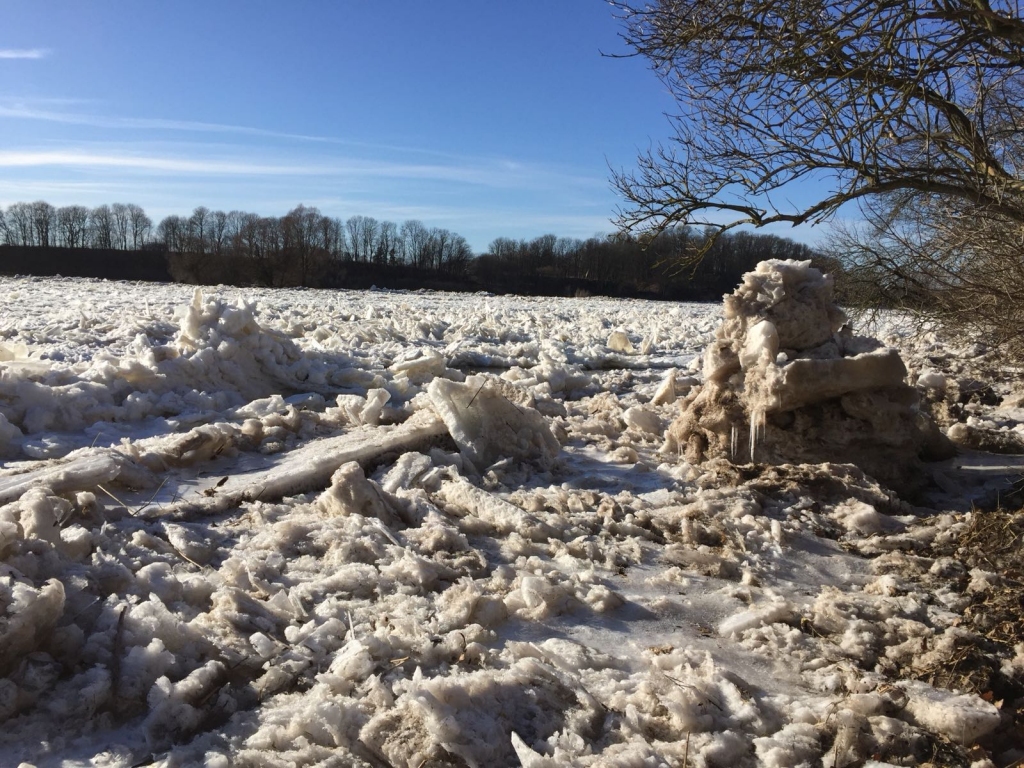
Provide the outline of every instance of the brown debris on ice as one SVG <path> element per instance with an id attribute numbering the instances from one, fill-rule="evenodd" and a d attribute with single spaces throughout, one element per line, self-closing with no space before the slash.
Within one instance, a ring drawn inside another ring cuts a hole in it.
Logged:
<path id="1" fill-rule="evenodd" d="M 682 453 L 693 464 L 721 456 L 738 463 L 852 463 L 899 492 L 912 492 L 923 484 L 922 461 L 950 457 L 954 448 L 920 408 L 918 391 L 906 383 L 907 371 L 897 352 L 870 338 L 852 335 L 845 315 L 832 299 L 832 280 L 805 261 L 763 261 L 724 302 L 724 320 L 703 356 L 704 384 L 683 401 L 681 415 L 668 430 L 666 448 Z"/>

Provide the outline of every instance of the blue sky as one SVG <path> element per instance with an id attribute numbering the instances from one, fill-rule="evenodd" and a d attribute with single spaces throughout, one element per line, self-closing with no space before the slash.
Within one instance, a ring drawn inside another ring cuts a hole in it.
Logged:
<path id="1" fill-rule="evenodd" d="M 642 59 L 601 56 L 625 52 L 611 7 L 600 0 L 492 0 L 266 1 L 167 2 L 6 0 L 0 30 L 0 205 L 43 198 L 56 205 L 136 202 L 155 220 L 199 206 L 280 215 L 301 202 L 342 218 L 357 214 L 398 221 L 413 218 L 462 233 L 479 252 L 496 236 L 531 237 L 546 233 L 579 237 L 610 231 L 618 200 L 609 183 L 609 167 L 631 167 L 639 150 L 667 135 L 671 99 Z"/>

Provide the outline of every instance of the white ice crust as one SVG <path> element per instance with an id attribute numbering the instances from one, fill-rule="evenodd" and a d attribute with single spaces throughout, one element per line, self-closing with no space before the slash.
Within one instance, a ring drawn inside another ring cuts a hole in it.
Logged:
<path id="1" fill-rule="evenodd" d="M 851 465 L 781 466 L 762 477 L 742 476 L 728 464 L 695 465 L 660 453 L 663 432 L 684 399 L 711 381 L 787 363 L 812 344 L 823 361 L 840 318 L 815 293 L 828 279 L 806 265 L 775 262 L 756 269 L 742 287 L 747 299 L 778 310 L 754 322 L 727 302 L 724 323 L 744 327 L 744 342 L 729 353 L 713 343 L 720 307 L 642 302 L 386 292 L 248 290 L 0 277 L 0 454 L 0 764 L 47 766 L 207 765 L 733 766 L 867 765 L 884 750 L 896 764 L 914 762 L 934 739 L 985 744 L 1000 721 L 995 706 L 976 695 L 912 681 L 922 654 L 959 648 L 973 637 L 950 607 L 962 596 L 942 590 L 955 566 L 917 553 L 963 524 L 948 515 L 924 520 Z M 973 597 L 998 587 L 997 574 L 966 574 Z M 786 304 L 793 285 L 810 286 L 811 302 Z"/>

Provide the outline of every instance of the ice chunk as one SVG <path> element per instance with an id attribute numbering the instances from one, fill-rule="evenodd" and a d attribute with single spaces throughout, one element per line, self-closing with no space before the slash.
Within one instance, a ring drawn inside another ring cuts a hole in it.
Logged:
<path id="1" fill-rule="evenodd" d="M 20 523 L 26 538 L 36 538 L 56 544 L 60 541 L 60 530 L 58 526 L 58 518 L 55 507 L 55 502 L 60 502 L 64 500 L 51 497 L 42 489 L 36 488 L 26 493 L 18 502 L 21 509 Z"/>
<path id="2" fill-rule="evenodd" d="M 376 518 L 388 526 L 395 526 L 399 519 L 386 503 L 380 488 L 374 483 L 368 480 L 359 464 L 353 461 L 345 463 L 335 471 L 331 478 L 331 485 L 317 499 L 318 507 L 329 516 L 356 514 Z"/>
<path id="3" fill-rule="evenodd" d="M 168 604 L 180 600 L 182 596 L 182 587 L 168 563 L 164 562 L 155 562 L 145 565 L 137 571 L 136 578 L 139 585 L 144 591 L 157 596 L 163 603 Z"/>
<path id="4" fill-rule="evenodd" d="M 173 683 L 166 677 L 160 677 L 147 697 L 150 711 L 143 724 L 147 742 L 154 749 L 163 749 L 191 734 L 201 725 L 204 715 L 204 703 L 225 679 L 225 667 L 220 661 L 211 661 L 194 670 L 179 682 Z"/>
<path id="5" fill-rule="evenodd" d="M 947 378 L 941 373 L 933 371 L 926 371 L 919 376 L 917 380 L 917 386 L 928 389 L 932 389 L 940 391 L 944 391 L 947 386 Z"/>
<path id="6" fill-rule="evenodd" d="M 357 639 L 353 638 L 346 643 L 336 654 L 328 669 L 317 677 L 318 681 L 324 683 L 336 694 L 348 694 L 355 685 L 368 678 L 373 672 L 375 663 L 368 647 Z"/>
<path id="7" fill-rule="evenodd" d="M 724 319 L 704 353 L 705 384 L 684 402 L 682 413 L 667 433 L 665 449 L 682 452 L 690 465 L 714 458 L 738 459 L 740 442 L 749 442 L 749 459 L 772 464 L 852 463 L 898 491 L 913 493 L 926 483 L 922 460 L 949 458 L 954 453 L 952 445 L 919 406 L 919 392 L 905 383 L 906 368 L 897 351 L 860 343 L 843 328 L 847 318 L 833 301 L 831 280 L 805 262 L 773 260 L 761 263 L 724 302 Z"/>
<path id="8" fill-rule="evenodd" d="M 610 335 L 607 341 L 607 347 L 613 351 L 628 354 L 634 354 L 636 351 L 625 332 L 618 330 L 614 330 Z"/>
<path id="9" fill-rule="evenodd" d="M 31 488 L 36 487 L 46 487 L 57 495 L 80 490 L 89 490 L 118 476 L 121 468 L 119 461 L 111 451 L 96 451 L 80 457 L 47 465 L 39 469 L 27 472 L 0 472 L 0 504 L 15 500 Z"/>
<path id="10" fill-rule="evenodd" d="M 653 435 L 660 435 L 663 430 L 663 425 L 661 419 L 657 414 L 646 408 L 637 406 L 629 408 L 623 412 L 622 417 L 627 425 L 640 431 Z"/>
<path id="11" fill-rule="evenodd" d="M 425 383 L 443 374 L 446 368 L 445 359 L 435 351 L 427 349 L 418 351 L 412 355 L 396 361 L 391 365 L 390 370 L 396 374 L 402 374 L 415 384 Z"/>
<path id="12" fill-rule="evenodd" d="M 799 359 L 782 366 L 777 377 L 771 380 L 765 407 L 768 411 L 790 411 L 805 405 L 838 397 L 845 394 L 868 390 L 900 387 L 907 373 L 906 368 L 897 352 L 891 349 L 885 349 L 874 352 L 861 354 L 853 357 L 828 360 Z"/>
<path id="13" fill-rule="evenodd" d="M 229 499 L 232 505 L 245 500 L 271 500 L 326 487 L 335 471 L 349 461 L 362 462 L 391 451 L 408 450 L 445 432 L 445 424 L 432 412 L 422 410 L 401 425 L 364 428 L 338 436 L 308 443 L 286 455 L 270 469 L 265 472 L 234 476 L 220 489 L 220 496 Z"/>
<path id="14" fill-rule="evenodd" d="M 368 390 L 365 406 L 359 415 L 359 423 L 366 425 L 377 425 L 384 407 L 390 399 L 391 395 L 388 391 L 381 388 L 376 388 Z"/>
<path id="15" fill-rule="evenodd" d="M 816 759 L 821 757 L 821 748 L 818 728 L 808 723 L 791 723 L 771 736 L 756 738 L 753 741 L 759 765 L 769 768 L 786 768 L 797 765 L 812 765 Z"/>
<path id="16" fill-rule="evenodd" d="M 452 755 L 460 763 L 470 766 L 513 765 L 517 756 L 510 733 L 514 727 L 521 735 L 529 725 L 532 741 L 542 741 L 563 726 L 570 710 L 581 706 L 582 693 L 578 696 L 551 667 L 534 658 L 516 660 L 509 669 L 498 672 L 488 670 L 457 672 L 434 679 L 416 675 L 392 708 L 380 711 L 361 730 L 359 739 L 375 748 L 391 765 L 414 766 L 432 762 L 452 761 Z M 579 717 L 593 717 L 594 713 L 586 712 Z"/>
<path id="17" fill-rule="evenodd" d="M 671 368 L 667 372 L 655 393 L 651 403 L 654 405 L 666 405 L 676 402 L 676 383 L 677 369 Z"/>
<path id="18" fill-rule="evenodd" d="M 35 651 L 40 646 L 63 613 L 65 602 L 65 588 L 58 579 L 51 579 L 38 589 L 21 581 L 11 581 L 9 585 L 0 586 L 0 603 L 6 604 L 6 613 L 0 617 L 0 675 L 7 674 L 25 654 Z"/>
<path id="19" fill-rule="evenodd" d="M 833 515 L 848 532 L 863 535 L 870 535 L 886 530 L 900 527 L 899 523 L 888 516 L 880 514 L 872 505 L 853 499 L 838 504 L 833 511 Z"/>
<path id="20" fill-rule="evenodd" d="M 774 324 L 768 320 L 762 320 L 747 331 L 745 343 L 739 356 L 741 367 L 745 369 L 751 367 L 764 357 L 770 360 L 775 360 L 779 350 L 779 336 Z"/>
<path id="21" fill-rule="evenodd" d="M 906 681 L 899 684 L 909 697 L 903 714 L 916 724 L 942 735 L 957 744 L 969 745 L 993 731 L 1000 724 L 1000 712 L 994 705 L 973 694 L 959 694 L 936 688 L 922 681 Z"/>
<path id="22" fill-rule="evenodd" d="M 477 487 L 460 477 L 442 484 L 438 497 L 449 511 L 462 515 L 470 514 L 488 524 L 502 534 L 517 533 L 529 539 L 541 542 L 560 537 L 558 529 L 506 501 Z"/>
<path id="23" fill-rule="evenodd" d="M 171 545 L 180 553 L 190 561 L 201 566 L 210 562 L 216 551 L 216 543 L 210 540 L 209 532 L 203 533 L 190 526 L 168 523 L 163 526 L 164 533 Z"/>
<path id="24" fill-rule="evenodd" d="M 741 635 L 744 631 L 757 627 L 777 623 L 786 623 L 792 621 L 796 614 L 792 605 L 785 601 L 778 601 L 765 606 L 764 605 L 739 612 L 721 622 L 719 629 L 720 634 L 726 637 Z"/>
<path id="25" fill-rule="evenodd" d="M 23 344 L 0 343 L 0 362 L 9 362 L 28 358 L 28 347 Z"/>
<path id="26" fill-rule="evenodd" d="M 3 413 L 0 413 L 0 457 L 16 455 L 23 435 L 19 428 L 11 424 Z"/>
<path id="27" fill-rule="evenodd" d="M 410 451 L 402 455 L 392 468 L 388 472 L 382 483 L 382 487 L 386 492 L 394 494 L 400 489 L 407 489 L 412 488 L 421 476 L 433 469 L 433 462 L 430 457 L 420 453 Z"/>
<path id="28" fill-rule="evenodd" d="M 505 457 L 537 464 L 542 467 L 550 467 L 561 448 L 544 417 L 532 407 L 530 394 L 496 377 L 476 375 L 461 383 L 436 378 L 427 389 L 431 401 L 462 453 L 481 470 Z"/>

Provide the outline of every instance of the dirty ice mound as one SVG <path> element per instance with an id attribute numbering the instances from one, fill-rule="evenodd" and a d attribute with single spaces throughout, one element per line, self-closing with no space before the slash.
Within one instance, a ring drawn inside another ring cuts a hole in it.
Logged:
<path id="1" fill-rule="evenodd" d="M 806 261 L 768 260 L 743 276 L 742 285 L 724 299 L 724 317 L 703 357 L 704 383 L 682 403 L 681 414 L 668 430 L 666 447 L 683 453 L 690 464 L 721 456 L 737 463 L 748 461 L 775 464 L 832 462 L 851 463 L 901 493 L 912 493 L 924 484 L 923 461 L 950 457 L 955 449 L 920 408 L 918 391 L 906 383 L 907 370 L 897 351 L 882 346 L 876 339 L 853 335 L 846 315 L 833 301 L 833 280 Z"/>

